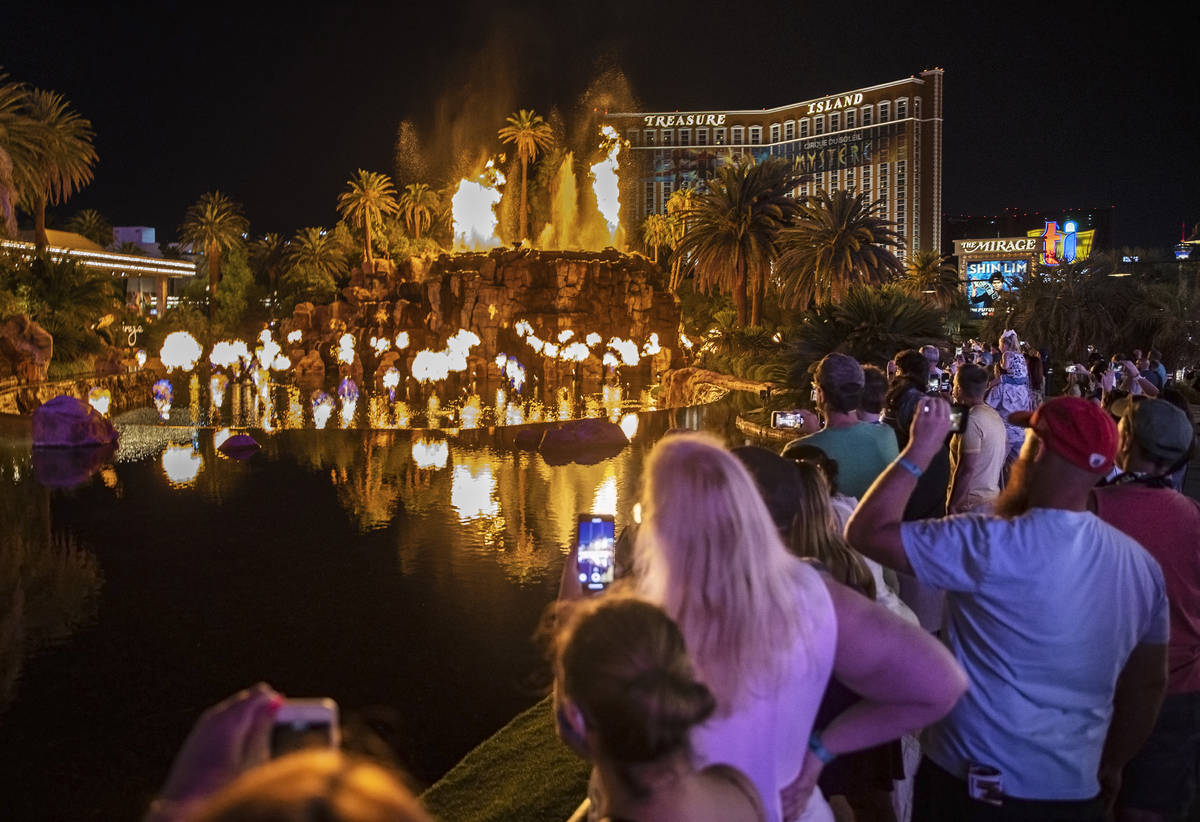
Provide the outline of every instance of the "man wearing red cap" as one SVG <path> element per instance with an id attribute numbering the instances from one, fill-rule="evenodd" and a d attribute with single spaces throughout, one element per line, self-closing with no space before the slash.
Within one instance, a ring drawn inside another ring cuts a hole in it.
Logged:
<path id="1" fill-rule="evenodd" d="M 949 431 L 950 406 L 938 398 L 925 398 L 914 417 L 909 445 L 868 491 L 846 527 L 849 542 L 865 555 L 947 593 L 943 636 L 970 677 L 971 687 L 948 717 L 928 730 L 922 739 L 925 756 L 917 775 L 913 822 L 928 820 L 1103 820 L 1105 809 L 1098 773 L 1110 724 L 1122 738 L 1138 740 L 1148 735 L 1165 681 L 1167 604 L 1161 568 L 1137 542 L 1088 511 L 1090 490 L 1112 468 L 1117 446 L 1117 427 L 1103 409 L 1081 398 L 1059 397 L 1030 412 L 1012 414 L 1009 422 L 1028 427 L 1025 442 L 993 515 L 966 514 L 944 519 L 901 523 L 907 498 Z"/>

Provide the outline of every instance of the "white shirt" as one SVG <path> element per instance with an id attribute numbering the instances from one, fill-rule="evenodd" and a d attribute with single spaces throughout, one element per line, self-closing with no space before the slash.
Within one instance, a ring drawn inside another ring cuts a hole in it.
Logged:
<path id="1" fill-rule="evenodd" d="M 971 686 L 948 716 L 928 730 L 923 740 L 926 754 L 941 767 L 963 780 L 971 764 L 989 765 L 1001 771 L 1004 793 L 1017 798 L 1048 800 L 1087 800 L 1099 794 L 1097 770 L 1111 715 L 1114 685 L 1132 649 L 1139 643 L 1165 644 L 1168 637 L 1167 601 L 1161 568 L 1139 544 L 1091 513 L 1036 508 L 1016 518 L 964 515 L 901 524 L 901 535 L 906 554 L 918 580 L 945 590 L 945 642 L 968 674 Z"/>

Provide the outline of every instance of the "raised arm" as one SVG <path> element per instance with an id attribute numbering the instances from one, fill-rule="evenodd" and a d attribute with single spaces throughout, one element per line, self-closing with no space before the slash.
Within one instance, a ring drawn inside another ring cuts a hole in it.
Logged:
<path id="1" fill-rule="evenodd" d="M 928 633 L 898 617 L 856 592 L 826 577 L 826 581 L 839 622 L 833 676 L 863 699 L 846 710 L 819 733 L 824 749 L 836 755 L 872 747 L 925 727 L 946 716 L 969 686 L 966 674 L 947 649 Z M 784 791 L 785 818 L 795 819 L 814 789 L 823 766 L 819 758 L 810 750 L 798 779 Z"/>
<path id="2" fill-rule="evenodd" d="M 913 571 L 904 550 L 900 530 L 904 509 L 916 485 L 917 477 L 913 470 L 922 472 L 928 468 L 950 429 L 950 405 L 940 398 L 926 397 L 919 401 L 913 417 L 908 444 L 894 463 L 879 476 L 858 505 L 846 526 L 846 538 L 852 547 L 885 566 L 912 575 Z"/>

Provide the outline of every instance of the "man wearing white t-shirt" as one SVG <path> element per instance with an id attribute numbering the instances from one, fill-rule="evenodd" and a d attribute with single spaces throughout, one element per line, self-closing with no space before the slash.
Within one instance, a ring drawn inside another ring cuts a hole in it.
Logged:
<path id="1" fill-rule="evenodd" d="M 951 514 L 971 512 L 988 513 L 999 492 L 999 481 L 1008 447 L 1006 430 L 1002 418 L 985 400 L 989 379 L 987 370 L 974 364 L 965 364 L 956 372 L 952 397 L 955 403 L 966 409 L 964 429 L 952 437 L 950 447 L 951 477 L 947 501 L 947 512 Z"/>
<path id="2" fill-rule="evenodd" d="M 1111 469 L 1117 445 L 1116 425 L 1102 409 L 1082 398 L 1060 397 L 1010 419 L 1030 428 L 1009 484 L 996 503 L 996 516 L 969 514 L 902 524 L 905 501 L 949 430 L 949 405 L 937 398 L 925 398 L 914 417 L 909 445 L 865 495 L 846 528 L 851 546 L 884 564 L 946 591 L 944 640 L 968 673 L 970 688 L 948 717 L 928 729 L 923 738 L 925 758 L 917 774 L 913 820 L 1102 820 L 1113 799 L 1108 781 L 1102 797 L 1099 774 L 1102 752 L 1107 768 L 1121 767 L 1139 748 L 1153 726 L 1166 682 L 1167 603 L 1161 568 L 1139 544 L 1086 510 L 1092 486 Z"/>

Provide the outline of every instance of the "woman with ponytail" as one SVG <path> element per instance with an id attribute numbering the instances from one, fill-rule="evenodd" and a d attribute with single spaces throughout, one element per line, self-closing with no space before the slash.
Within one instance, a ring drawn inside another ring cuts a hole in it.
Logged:
<path id="1" fill-rule="evenodd" d="M 576 604 L 555 638 L 555 705 L 559 733 L 566 743 L 594 764 L 589 784 L 589 801 L 573 819 L 648 822 L 688 819 L 697 822 L 760 822 L 766 818 L 753 784 L 733 767 L 718 765 L 698 769 L 693 762 L 690 740 L 692 729 L 711 717 L 717 704 L 710 690 L 696 678 L 679 629 L 660 608 L 632 597 L 612 594 Z"/>

